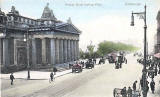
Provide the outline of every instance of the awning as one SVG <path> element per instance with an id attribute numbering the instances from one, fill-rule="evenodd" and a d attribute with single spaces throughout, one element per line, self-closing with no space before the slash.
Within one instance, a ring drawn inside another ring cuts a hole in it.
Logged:
<path id="1" fill-rule="evenodd" d="M 153 57 L 160 58 L 160 53 L 157 53 L 153 55 L 155 56 Z"/>

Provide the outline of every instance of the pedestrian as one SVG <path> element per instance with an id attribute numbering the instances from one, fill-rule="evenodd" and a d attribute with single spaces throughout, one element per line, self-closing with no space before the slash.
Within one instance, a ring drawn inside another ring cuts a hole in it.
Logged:
<path id="1" fill-rule="evenodd" d="M 96 58 L 93 59 L 94 63 L 95 65 L 96 63 Z"/>
<path id="2" fill-rule="evenodd" d="M 56 75 L 57 69 L 55 66 L 53 69 L 54 75 Z"/>
<path id="3" fill-rule="evenodd" d="M 136 86 L 137 82 L 136 80 L 133 84 L 133 87 L 132 87 L 135 92 L 136 90 Z"/>
<path id="4" fill-rule="evenodd" d="M 52 71 L 50 74 L 50 81 L 53 81 L 54 75 Z"/>
<path id="5" fill-rule="evenodd" d="M 121 91 L 121 93 L 122 97 L 127 97 L 127 91 L 125 86 Z"/>
<path id="6" fill-rule="evenodd" d="M 149 82 L 147 80 L 146 91 L 146 97 L 147 97 L 147 96 L 149 89 L 149 85 L 148 87 Z"/>
<path id="7" fill-rule="evenodd" d="M 13 84 L 13 80 L 15 79 L 13 74 L 12 72 L 10 76 L 11 84 L 12 86 Z"/>
<path id="8" fill-rule="evenodd" d="M 128 87 L 127 93 L 128 95 L 128 97 L 132 97 L 132 91 L 131 87 Z"/>
<path id="9" fill-rule="evenodd" d="M 150 83 L 150 87 L 153 94 L 154 94 L 155 88 L 155 83 L 153 79 L 152 80 Z"/>
<path id="10" fill-rule="evenodd" d="M 158 71 L 156 66 L 154 75 L 157 76 L 157 73 Z"/>
<path id="11" fill-rule="evenodd" d="M 141 89 L 143 89 L 143 79 L 140 80 Z"/>

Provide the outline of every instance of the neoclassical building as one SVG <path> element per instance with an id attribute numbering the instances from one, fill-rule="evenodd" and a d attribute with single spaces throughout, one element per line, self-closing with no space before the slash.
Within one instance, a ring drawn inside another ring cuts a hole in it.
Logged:
<path id="1" fill-rule="evenodd" d="M 155 43 L 156 41 L 155 46 L 155 53 L 160 53 L 160 10 L 157 15 L 157 19 L 156 17 L 157 21 L 157 31 L 156 36 L 155 39 L 156 37 Z"/>
<path id="2" fill-rule="evenodd" d="M 14 6 L 12 6 L 11 11 L 7 14 L 6 14 L 0 10 L 0 60 L 1 68 L 2 72 L 9 71 L 14 71 L 27 68 L 27 64 L 28 64 L 33 68 L 38 68 L 39 66 L 48 67 L 52 67 L 55 65 L 66 63 L 78 60 L 79 58 L 79 38 L 81 31 L 73 25 L 71 19 L 69 18 L 67 22 L 63 22 L 59 20 L 54 16 L 53 11 L 49 8 L 49 4 L 47 4 L 43 11 L 42 15 L 40 19 L 33 19 L 20 15 L 18 11 L 16 10 Z"/>

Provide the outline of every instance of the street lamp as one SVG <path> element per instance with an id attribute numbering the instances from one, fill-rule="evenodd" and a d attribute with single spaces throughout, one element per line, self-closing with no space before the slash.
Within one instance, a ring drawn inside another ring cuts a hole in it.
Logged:
<path id="1" fill-rule="evenodd" d="M 27 79 L 30 79 L 30 71 L 29 58 L 29 35 L 28 30 L 27 28 L 27 32 L 25 36 L 24 41 L 26 41 L 27 45 L 26 49 L 27 47 L 27 68 L 28 72 Z"/>
<path id="2" fill-rule="evenodd" d="M 146 36 L 147 30 L 146 17 L 146 4 L 144 7 L 144 12 L 138 12 L 136 13 L 132 12 L 131 21 L 132 19 L 131 24 L 131 26 L 134 26 L 134 14 L 138 15 L 140 18 L 141 19 L 145 20 L 144 21 L 144 60 L 142 73 L 144 74 L 142 74 L 143 84 L 143 90 L 142 94 L 143 92 L 143 97 L 147 97 L 147 82 L 146 77 L 147 73 L 146 66 L 146 43 L 147 39 Z"/>
<path id="3" fill-rule="evenodd" d="M 134 26 L 134 16 L 132 11 L 131 22 L 131 26 Z"/>

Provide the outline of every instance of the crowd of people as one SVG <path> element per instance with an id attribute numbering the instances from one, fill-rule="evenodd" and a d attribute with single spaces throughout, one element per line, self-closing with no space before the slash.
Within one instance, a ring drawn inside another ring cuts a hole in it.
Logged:
<path id="1" fill-rule="evenodd" d="M 122 97 L 140 97 L 141 95 L 141 90 L 143 93 L 143 87 L 144 89 L 143 85 L 143 81 L 141 79 L 140 81 L 141 89 L 138 89 L 137 86 L 138 81 L 135 81 L 133 84 L 132 89 L 129 85 L 128 90 L 125 86 L 121 91 L 121 93 Z M 145 88 L 146 96 L 149 90 L 149 85 L 150 85 L 150 89 L 152 92 L 153 94 L 155 90 L 155 83 L 153 78 L 150 83 L 150 84 L 148 83 L 150 82 L 146 81 L 146 87 Z"/>

